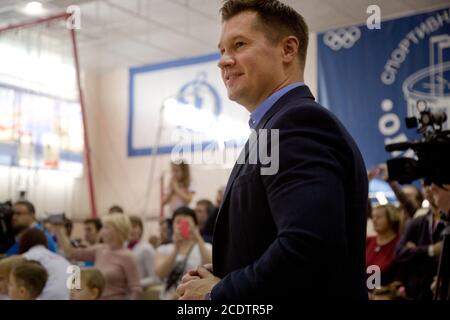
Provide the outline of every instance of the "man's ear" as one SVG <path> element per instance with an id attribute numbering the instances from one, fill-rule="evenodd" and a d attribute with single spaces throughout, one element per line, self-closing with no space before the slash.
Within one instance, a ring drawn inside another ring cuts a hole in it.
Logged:
<path id="1" fill-rule="evenodd" d="M 95 300 L 99 299 L 100 297 L 100 290 L 97 288 L 89 288 L 89 291 L 92 299 Z"/>
<path id="2" fill-rule="evenodd" d="M 293 61 L 298 58 L 299 42 L 299 40 L 294 36 L 288 36 L 283 39 L 281 45 L 282 43 L 282 54 L 283 62 L 287 63 L 291 63 Z"/>

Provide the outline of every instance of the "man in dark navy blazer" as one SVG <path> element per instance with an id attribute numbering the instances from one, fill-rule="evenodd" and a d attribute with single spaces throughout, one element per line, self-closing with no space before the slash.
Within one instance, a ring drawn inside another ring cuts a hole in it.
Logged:
<path id="1" fill-rule="evenodd" d="M 300 14 L 277 0 L 227 0 L 221 10 L 223 23 L 219 47 L 222 55 L 219 64 L 230 99 L 244 106 L 250 113 L 250 125 L 259 138 L 258 143 L 247 142 L 239 162 L 233 168 L 216 221 L 213 243 L 213 266 L 200 267 L 187 273 L 177 291 L 181 299 L 208 299 L 219 300 L 283 298 L 294 299 L 302 298 L 317 299 L 331 298 L 367 300 L 365 260 L 366 213 L 368 194 L 367 176 L 362 157 L 354 141 L 334 115 L 314 101 L 314 97 L 303 81 L 303 77 L 308 39 L 308 28 Z M 253 162 L 256 145 L 271 151 L 272 164 L 265 161 Z M 261 145 L 261 135 L 268 133 L 267 143 Z"/>

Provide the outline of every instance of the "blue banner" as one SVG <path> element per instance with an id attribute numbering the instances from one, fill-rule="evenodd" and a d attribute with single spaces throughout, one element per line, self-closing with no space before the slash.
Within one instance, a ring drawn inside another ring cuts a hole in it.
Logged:
<path id="1" fill-rule="evenodd" d="M 364 157 L 367 167 L 370 168 L 394 156 L 413 156 L 410 151 L 405 153 L 397 152 L 390 154 L 384 150 L 385 144 L 421 138 L 414 130 L 406 128 L 404 121 L 405 116 L 417 116 L 417 102 L 423 100 L 433 110 L 446 111 L 450 117 L 450 8 L 382 22 L 381 29 L 370 30 L 366 25 L 347 27 L 318 34 L 318 75 L 319 101 L 337 115 L 355 139 Z M 445 128 L 449 129 L 448 120 Z"/>

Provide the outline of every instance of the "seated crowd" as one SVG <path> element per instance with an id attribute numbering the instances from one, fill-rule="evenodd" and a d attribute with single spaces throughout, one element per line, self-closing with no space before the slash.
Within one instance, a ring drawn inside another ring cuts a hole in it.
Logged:
<path id="1" fill-rule="evenodd" d="M 63 223 L 56 223 L 50 219 L 43 221 L 37 221 L 34 205 L 30 201 L 22 200 L 13 204 L 11 223 L 16 235 L 16 241 L 0 258 L 0 299 L 38 300 L 73 300 L 154 299 L 177 299 L 175 290 L 185 272 L 189 269 L 212 262 L 212 230 L 218 209 L 207 199 L 198 200 L 195 210 L 185 206 L 178 207 L 173 213 L 172 219 L 160 219 L 160 234 L 151 236 L 147 242 L 144 238 L 144 222 L 140 217 L 127 215 L 120 207 L 114 205 L 102 219 L 91 218 L 84 221 L 84 241 L 71 238 L 73 222 L 64 217 Z"/>
<path id="2" fill-rule="evenodd" d="M 113 206 L 101 219 L 91 218 L 84 221 L 84 241 L 72 237 L 73 222 L 66 218 L 58 224 L 51 220 L 37 221 L 34 205 L 24 199 L 12 205 L 12 224 L 16 240 L 0 257 L 0 299 L 18 299 L 25 300 L 42 299 L 73 300 L 118 299 L 177 299 L 176 289 L 184 273 L 189 270 L 212 262 L 212 240 L 214 225 L 223 195 L 223 187 L 218 191 L 215 205 L 207 199 L 198 200 L 194 209 L 188 208 L 194 192 L 190 187 L 189 168 L 182 163 L 172 165 L 172 181 L 163 201 L 170 214 L 166 214 L 159 220 L 159 235 L 152 234 L 148 240 L 144 239 L 144 222 L 140 217 L 127 215 L 120 206 Z M 401 186 L 395 181 L 390 180 L 385 166 L 381 165 L 367 173 L 369 180 L 377 177 L 387 181 L 398 199 L 398 205 L 369 202 L 366 247 L 366 268 L 379 272 L 379 282 L 376 287 L 370 287 L 368 274 L 369 298 L 375 300 L 385 299 L 392 300 L 402 299 L 429 300 L 433 298 L 439 261 L 443 245 L 443 231 L 447 226 L 450 213 L 450 186 L 422 183 L 423 192 L 414 185 Z M 69 275 L 73 281 L 68 281 L 68 270 L 79 271 Z"/>
<path id="3" fill-rule="evenodd" d="M 450 213 L 450 185 L 438 185 L 422 181 L 423 192 L 417 187 L 413 185 L 400 186 L 398 182 L 389 179 L 385 165 L 381 165 L 367 173 L 370 180 L 378 176 L 389 184 L 398 199 L 399 205 L 395 206 L 388 204 L 369 206 L 368 215 L 368 229 L 366 243 L 366 265 L 368 269 L 374 266 L 379 266 L 381 287 L 371 290 L 369 295 L 371 299 L 377 300 L 382 299 L 397 300 L 401 299 L 422 300 L 430 300 L 434 298 L 439 263 L 443 245 L 443 233 L 448 224 Z"/>

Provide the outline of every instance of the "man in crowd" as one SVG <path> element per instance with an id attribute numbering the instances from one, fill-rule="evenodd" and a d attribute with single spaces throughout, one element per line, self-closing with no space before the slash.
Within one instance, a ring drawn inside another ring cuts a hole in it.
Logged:
<path id="1" fill-rule="evenodd" d="M 26 200 L 21 200 L 16 202 L 13 206 L 13 210 L 12 225 L 15 231 L 16 235 L 16 242 L 7 250 L 6 254 L 7 256 L 19 254 L 19 241 L 22 235 L 30 228 L 35 228 L 43 231 L 47 239 L 48 249 L 53 252 L 57 252 L 57 246 L 52 236 L 42 225 L 37 222 L 36 216 L 35 209 L 34 205 L 30 202 Z"/>
<path id="2" fill-rule="evenodd" d="M 360 153 L 354 141 L 334 115 L 316 103 L 303 78 L 308 40 L 308 28 L 302 16 L 293 9 L 277 0 L 227 0 L 221 9 L 223 25 L 219 46 L 221 54 L 219 65 L 229 98 L 245 107 L 250 113 L 250 126 L 258 135 L 264 129 L 278 137 L 259 144 L 273 155 L 275 171 L 271 173 L 263 158 L 254 165 L 255 152 L 250 140 L 240 157 L 245 163 L 236 164 L 231 173 L 217 219 L 214 235 L 213 266 L 200 267 L 187 273 L 176 291 L 182 299 L 207 299 L 220 300 L 253 299 L 307 299 L 313 297 L 324 299 L 334 298 L 338 287 L 342 299 L 367 299 L 367 289 L 365 285 L 365 242 L 368 187 L 366 170 Z"/>

